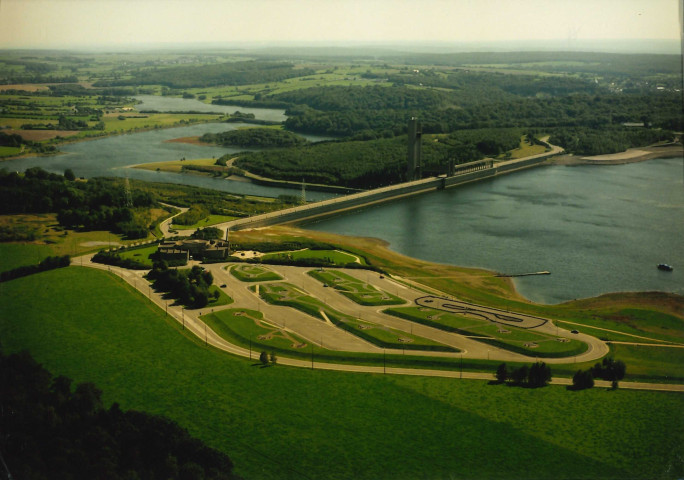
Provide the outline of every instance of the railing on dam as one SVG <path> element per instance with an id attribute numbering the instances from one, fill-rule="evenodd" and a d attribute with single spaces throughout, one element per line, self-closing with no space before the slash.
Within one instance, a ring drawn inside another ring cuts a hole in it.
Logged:
<path id="1" fill-rule="evenodd" d="M 355 209 L 368 205 L 387 201 L 410 195 L 442 189 L 480 180 L 542 163 L 547 158 L 560 152 L 556 151 L 527 158 L 495 163 L 492 159 L 481 160 L 455 166 L 451 176 L 433 177 L 352 194 L 283 210 L 237 220 L 220 225 L 228 230 L 236 230 L 296 222 L 317 217 L 332 215 L 339 212 Z"/>
<path id="2" fill-rule="evenodd" d="M 451 175 L 458 175 L 491 168 L 493 167 L 494 161 L 491 159 L 483 159 L 485 160 L 480 160 L 457 165 L 453 168 L 453 172 L 451 172 Z"/>

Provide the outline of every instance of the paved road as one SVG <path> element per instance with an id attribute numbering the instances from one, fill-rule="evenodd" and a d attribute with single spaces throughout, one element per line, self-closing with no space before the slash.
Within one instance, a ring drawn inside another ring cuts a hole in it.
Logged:
<path id="1" fill-rule="evenodd" d="M 87 267 L 110 271 L 137 289 L 187 330 L 214 347 L 233 354 L 258 360 L 258 353 L 233 345 L 222 338 L 207 326 L 199 317 L 203 314 L 211 312 L 211 308 L 196 310 L 186 310 L 179 306 L 174 306 L 151 288 L 150 283 L 142 277 L 146 271 L 133 271 L 91 262 L 92 254 L 73 259 L 72 264 Z M 236 303 L 219 308 L 236 308 L 239 302 L 243 307 L 261 310 L 272 321 L 282 318 L 284 328 L 290 332 L 304 324 L 321 333 L 325 348 L 332 348 L 326 342 L 334 343 L 346 348 L 350 342 L 361 342 L 365 347 L 375 348 L 376 353 L 380 349 L 344 332 L 344 338 L 336 336 L 340 330 L 290 308 L 288 315 L 282 316 L 282 307 L 273 307 L 258 299 L 255 294 L 247 290 L 247 284 L 239 281 L 226 271 L 221 269 L 221 264 L 213 264 L 210 269 L 217 279 L 216 283 L 225 282 Z M 279 358 L 279 364 L 297 367 L 364 373 L 410 375 L 470 379 L 493 380 L 493 374 L 437 370 L 346 365 L 317 362 L 314 356 L 313 361 Z M 684 385 L 670 384 L 657 384 L 637 382 L 620 382 L 620 388 L 684 392 Z M 381 279 L 375 273 L 369 273 L 367 280 L 375 285 L 395 286 L 396 292 L 389 289 L 390 293 L 408 295 L 412 290 L 389 279 Z M 288 277 L 287 272 L 298 267 L 283 267 L 282 271 L 288 281 L 296 280 L 302 272 L 290 272 L 292 276 Z M 551 384 L 564 385 L 571 385 L 571 379 L 555 378 Z M 597 381 L 599 387 L 609 387 L 609 382 Z M 309 280 L 319 283 L 306 275 L 307 286 Z M 460 354 L 449 354 L 456 358 L 460 358 Z M 414 295 L 423 295 L 415 290 Z M 330 293 L 330 298 L 335 297 Z"/>

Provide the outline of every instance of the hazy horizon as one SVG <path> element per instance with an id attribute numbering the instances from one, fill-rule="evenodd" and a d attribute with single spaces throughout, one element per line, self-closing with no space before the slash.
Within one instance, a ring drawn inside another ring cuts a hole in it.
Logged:
<path id="1" fill-rule="evenodd" d="M 418 2 L 403 0 L 250 0 L 200 0 L 192 2 L 184 0 L 149 0 L 136 2 L 131 0 L 101 0 L 94 2 L 79 0 L 1 0 L 0 5 L 0 49 L 108 50 L 154 49 L 319 47 L 392 48 L 414 51 L 429 47 L 444 51 L 523 50 L 601 51 L 621 53 L 680 53 L 681 47 L 682 1 L 678 0 L 522 0 L 514 2 L 503 0 L 422 0 Z"/>

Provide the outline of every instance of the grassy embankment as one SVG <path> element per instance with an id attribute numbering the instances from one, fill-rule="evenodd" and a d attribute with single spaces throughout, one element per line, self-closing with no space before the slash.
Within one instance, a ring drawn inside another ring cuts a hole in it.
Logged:
<path id="1" fill-rule="evenodd" d="M 644 338 L 656 340 L 652 343 L 672 342 L 684 345 L 684 299 L 677 295 L 662 293 L 609 294 L 594 298 L 578 300 L 557 305 L 543 305 L 530 302 L 516 292 L 510 278 L 498 277 L 489 271 L 430 263 L 401 255 L 389 250 L 386 243 L 378 239 L 340 236 L 323 232 L 305 231 L 291 227 L 273 227 L 256 232 L 242 231 L 233 234 L 233 241 L 254 242 L 269 239 L 273 242 L 313 240 L 335 245 L 342 249 L 366 258 L 369 264 L 397 276 L 406 283 L 427 293 L 447 294 L 471 302 L 552 319 L 563 329 L 570 325 L 582 330 L 585 325 L 590 326 L 589 334 L 603 333 L 610 335 L 605 329 L 619 332 L 638 343 L 645 343 Z M 611 354 L 616 356 L 626 351 L 635 363 L 642 363 L 649 367 L 627 369 L 631 379 L 684 382 L 681 367 L 684 363 L 684 348 L 615 345 L 610 344 Z M 572 364 L 554 366 L 554 372 L 571 377 L 578 368 L 588 369 L 592 364 Z M 655 355 L 660 362 L 650 361 Z"/>
<path id="2" fill-rule="evenodd" d="M 251 479 L 313 478 L 505 478 L 509 479 L 584 478 L 680 478 L 684 473 L 680 452 L 684 446 L 684 396 L 672 393 L 597 389 L 573 393 L 557 386 L 540 389 L 505 388 L 479 381 L 358 374 L 277 367 L 265 368 L 204 346 L 140 294 L 108 272 L 71 267 L 6 282 L 0 291 L 3 314 L 0 320 L 0 337 L 7 353 L 26 348 L 53 373 L 68 375 L 77 382 L 94 381 L 103 390 L 105 403 L 119 402 L 124 409 L 135 408 L 166 415 L 203 440 L 232 456 L 238 474 Z"/>

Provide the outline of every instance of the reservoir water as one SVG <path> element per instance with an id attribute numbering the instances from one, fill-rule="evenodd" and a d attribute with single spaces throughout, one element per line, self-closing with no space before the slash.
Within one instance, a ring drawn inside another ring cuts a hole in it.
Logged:
<path id="1" fill-rule="evenodd" d="M 173 97 L 150 95 L 138 95 L 133 98 L 141 102 L 136 108 L 139 111 L 178 112 L 186 112 L 191 111 L 195 112 L 212 113 L 232 114 L 239 110 L 242 113 L 253 113 L 258 119 L 279 122 L 285 121 L 287 118 L 283 109 L 272 109 L 243 107 L 231 105 L 217 105 L 209 104 L 193 99 L 186 99 Z"/>
<path id="2" fill-rule="evenodd" d="M 551 275 L 515 278 L 515 283 L 521 294 L 536 302 L 554 303 L 616 291 L 666 291 L 684 294 L 684 169 L 680 158 L 611 166 L 541 167 L 447 190 L 404 199 L 310 224 L 306 228 L 344 234 L 383 238 L 395 251 L 414 257 L 441 263 L 485 268 L 508 274 L 515 274 L 549 270 Z M 35 166 L 60 174 L 70 167 L 78 177 L 121 176 L 150 181 L 186 184 L 234 193 L 273 196 L 297 194 L 297 190 L 268 187 L 190 174 L 177 174 L 126 168 L 132 165 L 173 160 L 218 157 L 239 149 L 214 146 L 201 146 L 167 141 L 175 138 L 220 132 L 245 126 L 241 124 L 210 123 L 110 137 L 61 146 L 64 155 L 24 158 L 0 162 L 0 168 L 20 171 Z M 208 105 L 195 100 L 141 96 L 142 104 L 137 108 L 164 111 L 194 111 L 253 112 L 257 118 L 280 120 L 285 118 L 283 110 L 257 109 Z M 307 200 L 318 200 L 331 197 L 329 193 L 307 191 Z M 662 272 L 655 267 L 659 262 L 674 265 L 674 272 Z M 325 140 L 320 137 L 306 136 L 312 141 Z"/>
<path id="3" fill-rule="evenodd" d="M 63 154 L 1 161 L 0 168 L 19 171 L 36 166 L 61 175 L 68 167 L 79 177 L 116 176 L 156 182 L 184 184 L 241 194 L 260 195 L 274 197 L 283 194 L 300 194 L 295 189 L 268 187 L 242 182 L 191 174 L 178 174 L 129 168 L 131 165 L 187 159 L 219 157 L 228 153 L 235 153 L 248 149 L 206 145 L 198 145 L 168 141 L 176 138 L 202 135 L 206 133 L 216 133 L 252 126 L 240 123 L 202 123 L 188 126 L 106 137 L 59 146 Z M 168 97 L 139 96 L 143 103 L 136 107 L 140 109 L 148 108 L 160 111 L 177 111 L 202 110 L 201 106 L 208 107 L 206 111 L 233 112 L 240 107 L 208 105 L 198 101 Z M 255 113 L 257 118 L 279 121 L 286 119 L 283 110 L 267 109 L 240 109 L 244 112 Z M 307 190 L 307 200 L 318 200 L 329 198 L 332 194 Z M 301 135 L 313 142 L 331 138 L 312 135 Z"/>
<path id="4" fill-rule="evenodd" d="M 514 280 L 520 293 L 531 300 L 542 303 L 555 303 L 617 291 L 666 291 L 684 294 L 684 191 L 682 159 L 674 158 L 611 166 L 540 167 L 485 181 L 401 200 L 309 224 L 308 229 L 352 235 L 375 237 L 388 241 L 391 249 L 409 256 L 440 263 L 485 268 L 504 273 L 517 274 L 549 270 L 551 275 L 519 277 Z M 655 267 L 660 263 L 668 263 L 675 267 L 673 272 L 662 272 Z"/>

